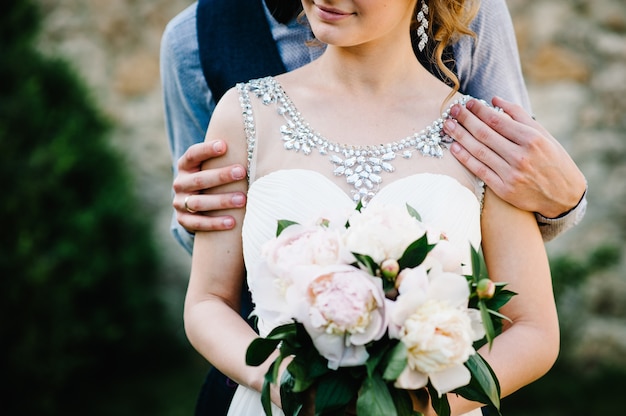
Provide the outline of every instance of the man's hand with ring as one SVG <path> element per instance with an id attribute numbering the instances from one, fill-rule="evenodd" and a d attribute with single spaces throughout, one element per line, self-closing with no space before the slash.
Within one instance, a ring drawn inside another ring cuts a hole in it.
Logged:
<path id="1" fill-rule="evenodd" d="M 188 195 L 187 197 L 186 195 L 184 202 L 184 206 L 187 212 L 191 213 L 192 214 L 196 213 L 197 211 L 190 208 L 189 205 L 189 200 L 191 196 L 192 195 Z"/>
<path id="2" fill-rule="evenodd" d="M 205 215 L 205 212 L 233 208 L 245 207 L 246 197 L 242 192 L 219 194 L 203 194 L 206 190 L 240 180 L 245 179 L 246 175 L 245 168 L 239 164 L 216 169 L 202 170 L 202 166 L 206 160 L 222 156 L 227 151 L 227 146 L 222 140 L 203 142 L 191 145 L 178 161 L 178 173 L 173 182 L 173 188 L 175 195 L 172 203 L 179 223 L 190 232 L 227 230 L 234 227 L 236 221 L 230 216 L 215 216 Z"/>

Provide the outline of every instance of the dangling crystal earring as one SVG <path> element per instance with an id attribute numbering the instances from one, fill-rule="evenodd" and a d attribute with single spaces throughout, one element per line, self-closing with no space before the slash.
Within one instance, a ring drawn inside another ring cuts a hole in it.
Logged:
<path id="1" fill-rule="evenodd" d="M 426 0 L 421 0 L 421 8 L 417 14 L 417 21 L 419 24 L 417 31 L 417 34 L 419 38 L 418 49 L 419 47 L 420 53 L 424 49 L 428 41 L 428 29 L 429 25 L 428 18 L 429 9 Z"/>

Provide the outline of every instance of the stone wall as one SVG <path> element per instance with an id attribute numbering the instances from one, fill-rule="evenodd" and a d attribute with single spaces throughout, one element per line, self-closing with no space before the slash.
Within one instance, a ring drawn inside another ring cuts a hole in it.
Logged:
<path id="1" fill-rule="evenodd" d="M 583 224 L 548 245 L 552 251 L 569 252 L 588 249 L 609 240 L 618 244 L 624 241 L 626 226 L 626 183 L 623 179 L 626 172 L 626 3 L 622 0 L 571 0 L 566 2 L 557 0 L 509 0 L 508 4 L 514 17 L 522 63 L 534 110 L 538 118 L 567 149 L 587 177 L 589 184 L 589 208 Z"/>
<path id="2" fill-rule="evenodd" d="M 187 281 L 190 257 L 175 243 L 169 231 L 171 211 L 171 180 L 170 154 L 164 127 L 159 67 L 159 51 L 161 36 L 167 22 L 193 1 L 174 0 L 40 0 L 45 19 L 41 47 L 45 51 L 66 57 L 83 77 L 92 90 L 94 96 L 107 115 L 117 126 L 112 137 L 113 145 L 125 155 L 134 174 L 141 203 L 137 208 L 152 217 L 159 246 L 165 260 L 164 275 L 174 283 Z"/>
<path id="3" fill-rule="evenodd" d="M 583 223 L 547 245 L 551 254 L 568 253 L 576 256 L 606 242 L 624 246 L 626 223 L 626 9 L 624 0 L 508 0 L 516 28 L 523 66 L 536 116 L 568 150 L 585 174 L 589 183 L 589 209 Z M 165 276 L 183 287 L 188 275 L 189 257 L 173 240 L 169 233 L 171 186 L 170 157 L 164 129 L 158 64 L 160 36 L 167 21 L 192 2 L 180 0 L 40 0 L 46 19 L 41 45 L 44 50 L 67 57 L 84 77 L 98 101 L 117 126 L 112 141 L 126 156 L 137 180 L 137 189 L 142 201 L 137 208 L 152 217 L 160 248 L 166 261 Z M 626 294 L 626 266 L 601 279 L 601 284 L 584 289 L 597 298 L 611 294 Z M 615 326 L 589 325 L 594 340 L 615 332 Z M 617 337 L 617 352 L 626 352 L 626 335 Z M 180 306 L 180 291 L 173 294 L 173 301 Z M 616 325 L 625 325 L 625 311 Z M 590 312 L 590 319 L 599 318 Z"/>
<path id="4" fill-rule="evenodd" d="M 626 257 L 626 143 L 626 2 L 618 0 L 507 0 L 515 23 L 524 71 L 533 105 L 538 118 L 568 150 L 586 176 L 589 185 L 587 214 L 582 223 L 547 246 L 551 255 L 566 253 L 576 259 L 584 258 L 591 249 L 607 243 L 621 247 L 622 257 Z M 622 260 L 621 265 L 592 275 L 579 290 L 566 292 L 559 304 L 562 326 L 574 331 L 577 343 L 562 345 L 562 354 L 569 363 L 584 371 L 594 367 L 600 362 L 624 369 L 626 365 L 626 262 Z"/>

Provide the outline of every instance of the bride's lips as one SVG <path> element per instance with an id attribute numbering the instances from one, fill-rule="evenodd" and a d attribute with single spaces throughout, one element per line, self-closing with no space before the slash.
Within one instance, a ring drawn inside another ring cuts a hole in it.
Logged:
<path id="1" fill-rule="evenodd" d="M 339 21 L 351 16 L 352 13 L 347 12 L 334 8 L 316 4 L 315 6 L 317 10 L 317 14 L 320 19 L 324 21 L 334 22 Z"/>

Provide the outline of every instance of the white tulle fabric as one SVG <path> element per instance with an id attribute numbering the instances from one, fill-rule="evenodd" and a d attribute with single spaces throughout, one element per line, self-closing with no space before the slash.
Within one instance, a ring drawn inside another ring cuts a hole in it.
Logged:
<path id="1" fill-rule="evenodd" d="M 251 184 L 248 194 L 247 210 L 243 226 L 243 245 L 249 285 L 254 299 L 255 278 L 254 271 L 260 259 L 261 246 L 275 235 L 277 220 L 286 219 L 298 222 L 304 222 L 328 210 L 354 209 L 354 204 L 348 194 L 324 175 L 313 170 L 301 169 L 286 169 L 273 172 L 259 178 Z M 374 200 L 388 204 L 411 205 L 419 212 L 423 220 L 445 232 L 450 241 L 462 248 L 467 255 L 464 263 L 470 266 L 470 243 L 476 247 L 480 246 L 480 203 L 475 193 L 459 183 L 455 178 L 443 174 L 417 173 L 389 183 L 379 191 Z M 229 411 L 229 416 L 258 416 L 263 415 L 259 393 L 241 386 L 237 390 Z M 260 321 L 259 326 L 260 335 L 265 335 L 281 323 Z M 273 415 L 283 415 L 279 408 L 274 407 Z M 482 415 L 479 409 L 466 415 Z"/>

